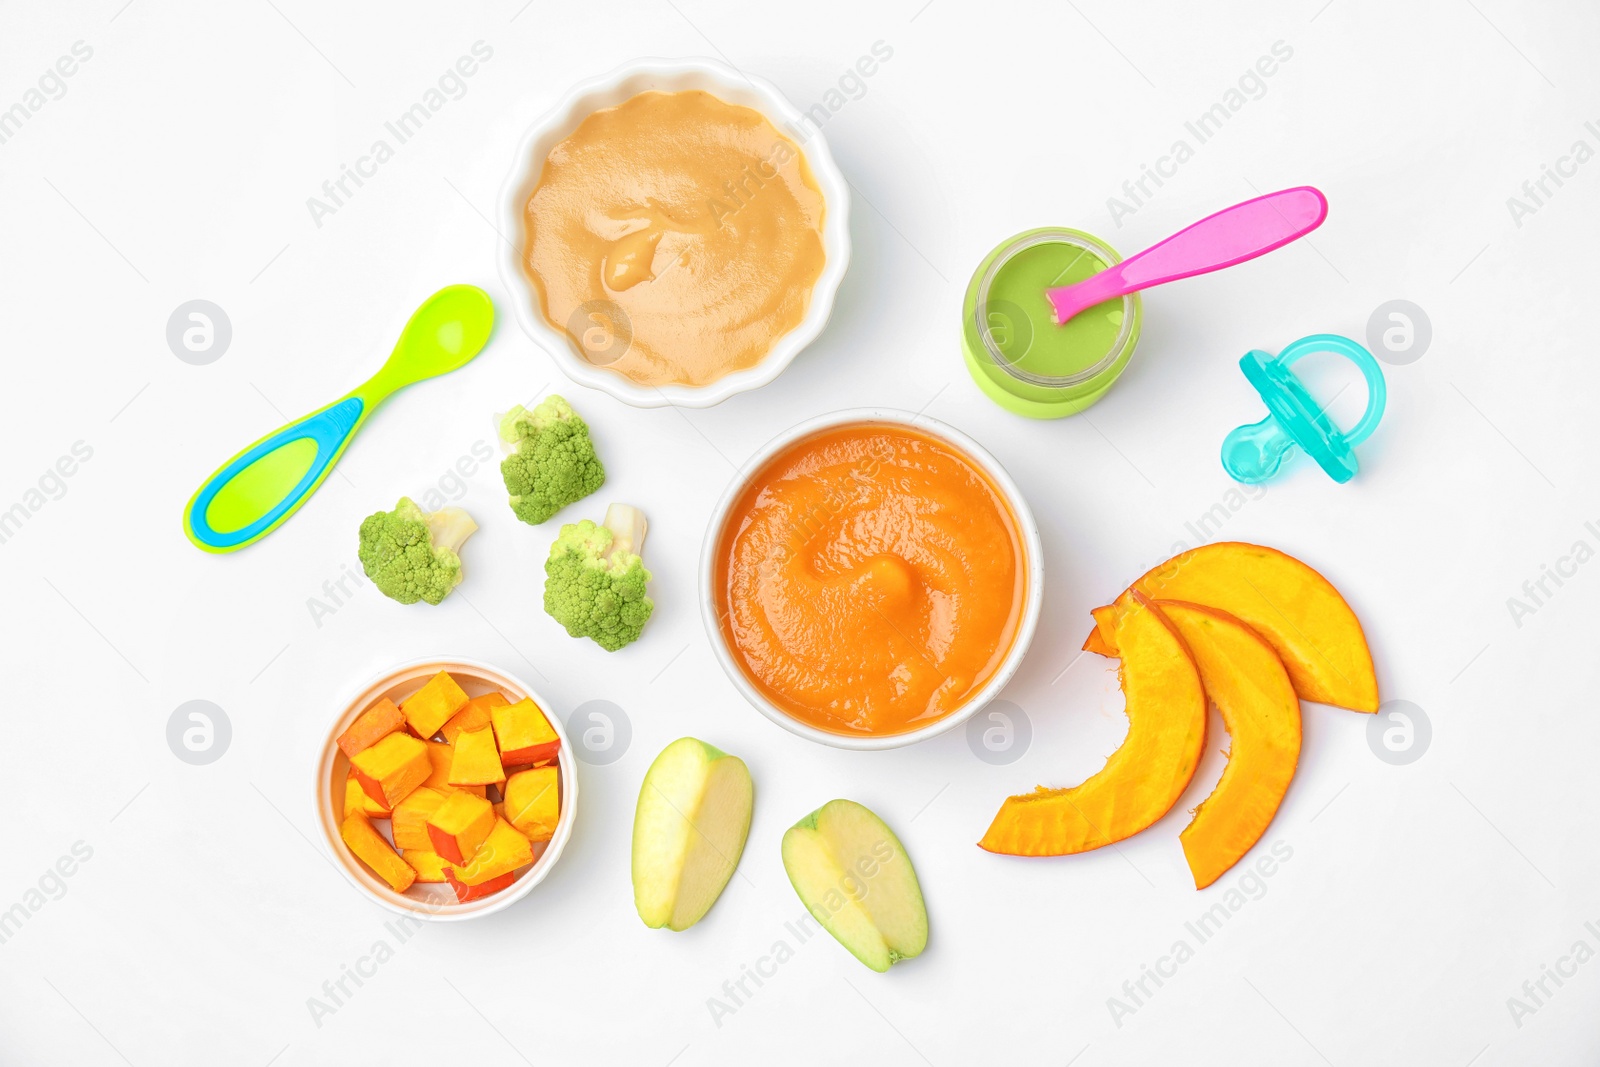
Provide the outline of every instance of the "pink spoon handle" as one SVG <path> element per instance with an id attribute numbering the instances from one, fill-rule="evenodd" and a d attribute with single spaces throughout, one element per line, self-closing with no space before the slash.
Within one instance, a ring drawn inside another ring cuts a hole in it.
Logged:
<path id="1" fill-rule="evenodd" d="M 1270 252 L 1318 228 L 1327 216 L 1328 204 L 1322 193 L 1314 187 L 1303 186 L 1266 194 L 1224 209 L 1193 224 L 1165 240 L 1081 282 L 1046 290 L 1058 323 L 1064 323 L 1084 309 L 1113 298 L 1161 284 L 1229 267 Z"/>

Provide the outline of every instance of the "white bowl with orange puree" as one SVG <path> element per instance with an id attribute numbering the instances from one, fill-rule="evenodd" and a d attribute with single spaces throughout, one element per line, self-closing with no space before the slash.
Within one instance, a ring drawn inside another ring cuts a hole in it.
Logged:
<path id="1" fill-rule="evenodd" d="M 643 59 L 575 87 L 525 134 L 499 200 L 500 270 L 519 324 L 575 380 L 636 406 L 709 406 L 773 380 L 824 328 L 849 259 L 848 190 L 820 132 L 769 83 L 706 59 Z"/>
<path id="2" fill-rule="evenodd" d="M 768 718 L 796 734 L 836 747 L 868 750 L 904 746 L 953 729 L 998 695 L 1018 669 L 1037 627 L 1042 601 L 1041 544 L 1036 524 L 1017 486 L 994 457 L 964 433 L 926 416 L 883 408 L 836 412 L 802 423 L 773 440 L 745 465 L 714 511 L 701 556 L 702 613 L 716 656 L 736 688 Z"/>

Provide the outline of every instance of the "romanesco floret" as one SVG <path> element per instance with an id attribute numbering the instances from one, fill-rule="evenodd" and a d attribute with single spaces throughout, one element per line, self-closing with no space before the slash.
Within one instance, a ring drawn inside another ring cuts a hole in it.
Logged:
<path id="1" fill-rule="evenodd" d="M 643 512 L 629 505 L 611 504 L 601 526 L 589 520 L 563 525 L 546 562 L 545 611 L 575 637 L 589 637 L 608 651 L 615 651 L 638 639 L 653 610 L 653 602 L 645 593 L 651 576 L 638 553 L 647 528 Z"/>
<path id="2" fill-rule="evenodd" d="M 498 430 L 502 448 L 510 453 L 502 460 L 501 471 L 513 511 L 521 521 L 538 526 L 564 507 L 597 491 L 605 481 L 605 470 L 594 450 L 587 425 L 564 398 L 554 394 L 529 411 L 519 405 L 501 417 Z"/>
<path id="3" fill-rule="evenodd" d="M 464 542 L 478 527 L 465 510 L 448 506 L 432 513 L 425 512 L 407 497 L 400 498 L 394 511 L 374 513 L 362 521 L 359 532 L 359 557 L 365 574 L 383 594 L 406 605 L 422 600 L 437 606 L 463 579 L 459 550 Z"/>

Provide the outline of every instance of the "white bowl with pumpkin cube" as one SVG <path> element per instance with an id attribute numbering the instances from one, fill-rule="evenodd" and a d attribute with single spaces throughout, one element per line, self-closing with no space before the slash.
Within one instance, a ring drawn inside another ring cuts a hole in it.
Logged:
<path id="1" fill-rule="evenodd" d="M 422 660 L 397 667 L 364 686 L 343 708 L 328 735 L 316 777 L 317 806 L 323 835 L 337 866 L 357 889 L 391 910 L 424 919 L 448 921 L 474 918 L 500 911 L 531 891 L 551 870 L 571 834 L 577 799 L 576 763 L 561 724 L 544 700 L 518 679 L 480 661 Z"/>

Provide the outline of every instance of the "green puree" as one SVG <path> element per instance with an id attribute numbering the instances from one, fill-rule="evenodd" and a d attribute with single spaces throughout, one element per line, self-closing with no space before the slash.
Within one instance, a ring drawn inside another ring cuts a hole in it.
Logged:
<path id="1" fill-rule="evenodd" d="M 1054 324 L 1052 308 L 1044 293 L 1048 288 L 1075 283 L 1105 269 L 1106 263 L 1090 251 L 1059 241 L 1049 241 L 1019 250 L 1001 265 L 990 285 L 986 319 L 991 337 L 1006 359 L 1017 369 L 1039 376 L 1059 377 L 1080 373 L 1104 359 L 1116 343 L 1123 323 L 1123 303 L 1120 297 L 1091 307 L 1060 326 Z"/>

